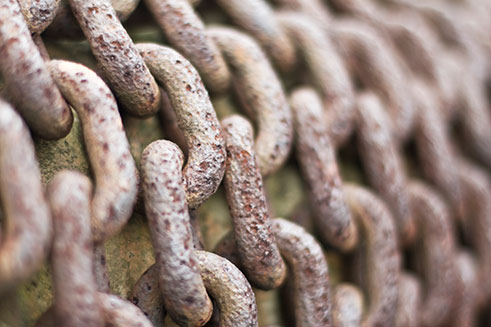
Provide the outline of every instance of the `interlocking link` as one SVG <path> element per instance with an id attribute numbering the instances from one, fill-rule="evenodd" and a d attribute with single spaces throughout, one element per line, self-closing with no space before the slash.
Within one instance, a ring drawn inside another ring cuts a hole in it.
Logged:
<path id="1" fill-rule="evenodd" d="M 70 130 L 73 118 L 69 109 L 51 78 L 39 51 L 34 43 L 16 0 L 3 1 L 0 7 L 0 54 L 2 58 L 0 62 L 0 69 L 5 82 L 8 97 L 12 99 L 16 107 L 34 132 L 46 139 L 57 139 L 65 136 Z"/>
<path id="2" fill-rule="evenodd" d="M 195 209 L 215 193 L 223 177 L 225 166 L 225 146 L 219 123 L 207 92 L 197 72 L 186 59 L 174 50 L 154 44 L 138 44 L 137 48 L 152 72 L 165 90 L 175 114 L 178 125 L 186 140 L 189 156 L 188 160 L 183 172 L 186 190 L 187 201 L 190 208 Z"/>
<path id="3" fill-rule="evenodd" d="M 51 216 L 48 206 L 44 196 L 38 164 L 35 156 L 34 147 L 27 127 L 13 107 L 0 98 L 0 191 L 3 213 L 3 217 L 0 241 L 0 293 L 12 288 L 29 277 L 37 270 L 48 255 L 52 235 Z"/>
<path id="4" fill-rule="evenodd" d="M 117 17 L 116 13 L 109 0 L 93 0 L 89 1 L 69 0 L 72 10 L 89 42 L 93 53 L 115 93 L 119 101 L 127 111 L 134 115 L 143 117 L 153 114 L 158 110 L 160 97 L 157 85 L 134 45 L 128 34 Z"/>
<path id="5" fill-rule="evenodd" d="M 15 301 L 4 300 L 20 292 L 24 302 L 39 280 L 53 278 L 54 301 L 37 304 L 40 311 L 27 318 L 33 321 L 50 306 L 37 322 L 37 326 L 170 326 L 172 321 L 181 326 L 261 326 L 269 323 L 302 326 L 372 326 L 423 327 L 488 325 L 491 298 L 491 183 L 491 119 L 489 91 L 491 42 L 487 34 L 491 25 L 491 5 L 476 0 L 417 3 L 405 0 L 368 1 L 352 0 L 262 0 L 244 1 L 148 0 L 138 9 L 139 0 L 5 0 L 0 6 L 0 95 L 6 100 L 0 100 L 0 323 L 21 324 Z M 75 140 L 71 108 L 82 129 L 83 141 L 91 167 L 90 178 L 72 171 L 58 172 L 63 164 L 56 163 L 45 197 L 40 174 L 28 127 L 36 144 L 64 150 Z M 133 257 L 129 268 L 116 263 L 123 256 L 134 256 L 129 236 L 148 223 L 149 231 L 137 236 L 147 261 Z M 299 195 L 279 208 L 271 183 L 278 183 L 284 201 Z M 165 130 L 148 137 L 155 129 L 158 115 Z M 49 260 L 52 270 L 33 275 Z M 87 52 L 74 59 L 72 45 Z M 220 203 L 229 204 L 224 218 L 220 218 Z M 266 310 L 281 304 L 286 314 Z M 296 222 L 276 217 L 278 212 Z M 249 119 L 236 114 L 239 108 Z M 150 26 L 142 32 L 138 24 Z"/>

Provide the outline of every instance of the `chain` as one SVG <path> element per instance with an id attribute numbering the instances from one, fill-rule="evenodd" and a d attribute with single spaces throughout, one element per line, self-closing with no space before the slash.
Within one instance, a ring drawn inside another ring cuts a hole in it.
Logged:
<path id="1" fill-rule="evenodd" d="M 477 326 L 491 299 L 491 186 L 488 181 L 491 164 L 491 117 L 489 91 L 491 41 L 485 32 L 491 25 L 491 6 L 485 1 L 466 0 L 423 3 L 400 0 L 373 1 L 307 0 L 218 0 L 214 3 L 182 0 L 145 0 L 145 5 L 170 47 L 152 43 L 134 43 L 123 24 L 139 16 L 138 0 L 43 0 L 4 0 L 0 5 L 0 70 L 3 80 L 0 103 L 0 193 L 2 208 L 0 235 L 0 324 L 21 325 L 19 319 L 3 313 L 15 303 L 16 290 L 47 262 L 51 263 L 54 303 L 38 320 L 36 326 L 167 326 L 166 313 L 179 326 L 262 326 L 260 293 L 282 288 L 295 326 Z M 106 241 L 120 234 L 134 212 L 144 211 L 156 260 L 134 284 L 128 300 L 110 293 L 115 289 L 106 266 Z M 93 180 L 75 171 L 58 171 L 44 189 L 32 139 L 63 140 L 79 120 Z M 292 161 L 297 164 L 306 189 L 313 225 L 275 217 L 264 183 Z M 203 245 L 199 220 L 200 209 L 219 189 L 222 179 L 233 227 L 213 248 Z M 155 116 L 158 111 L 169 140 L 155 140 L 133 157 L 121 113 L 141 119 Z M 43 39 L 60 40 L 66 38 L 85 38 L 95 61 L 94 69 L 72 61 L 52 59 Z M 365 180 L 354 183 L 343 175 L 343 151 L 357 153 Z M 247 116 L 224 114 L 218 108 L 216 97 L 232 97 Z M 204 24 L 210 8 L 235 27 Z M 331 270 L 331 256 L 338 258 L 340 267 Z M 331 277 L 339 269 L 339 281 Z"/>

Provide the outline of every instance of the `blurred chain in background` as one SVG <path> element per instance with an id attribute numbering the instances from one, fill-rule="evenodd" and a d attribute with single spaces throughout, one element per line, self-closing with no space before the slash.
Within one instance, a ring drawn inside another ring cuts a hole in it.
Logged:
<path id="1" fill-rule="evenodd" d="M 491 107 L 491 2 L 486 0 L 436 0 L 431 2 L 399 0 L 197 0 L 3 0 L 0 4 L 0 296 L 0 326 L 398 326 L 487 326 L 491 324 Z"/>

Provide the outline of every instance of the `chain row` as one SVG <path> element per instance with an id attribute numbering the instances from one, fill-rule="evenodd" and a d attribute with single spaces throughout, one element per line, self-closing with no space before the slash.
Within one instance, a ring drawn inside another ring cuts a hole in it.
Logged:
<path id="1" fill-rule="evenodd" d="M 54 308 L 43 316 L 38 324 L 139 325 L 162 324 L 165 311 L 180 325 L 203 325 L 209 320 L 222 326 L 257 326 L 257 309 L 251 286 L 269 290 L 291 281 L 297 326 L 397 325 L 402 326 L 474 325 L 477 311 L 490 301 L 491 285 L 487 280 L 489 270 L 491 191 L 487 172 L 462 154 L 449 133 L 457 121 L 470 152 L 485 166 L 491 165 L 490 118 L 485 89 L 489 68 L 486 59 L 490 49 L 480 33 L 490 23 L 489 12 L 478 13 L 474 3 L 417 5 L 403 1 L 389 1 L 386 5 L 359 1 L 330 1 L 339 14 L 333 15 L 317 0 L 277 0 L 277 9 L 263 0 L 216 2 L 232 21 L 249 34 L 226 27 L 206 27 L 189 2 L 183 0 L 145 1 L 174 50 L 157 44 L 134 44 L 120 22 L 137 6 L 135 2 L 125 2 L 126 11 L 118 11 L 107 0 L 69 1 L 72 11 L 90 45 L 105 81 L 83 65 L 60 60 L 50 60 L 36 35 L 50 25 L 55 31 L 59 1 L 32 2 L 9 0 L 0 6 L 0 66 L 6 85 L 5 97 L 12 102 L 35 135 L 54 140 L 68 134 L 73 120 L 67 103 L 75 110 L 82 124 L 85 143 L 95 181 L 94 191 L 88 178 L 72 172 L 60 172 L 51 182 L 45 199 L 29 131 L 9 103 L 1 101 L 0 157 L 1 193 L 6 220 L 0 255 L 0 291 L 4 292 L 33 274 L 51 251 L 55 292 Z M 130 114 L 143 117 L 153 114 L 168 102 L 189 152 L 185 167 L 181 149 L 169 141 L 155 141 L 144 150 L 141 163 L 141 185 L 156 261 L 135 285 L 131 303 L 110 295 L 104 264 L 104 241 L 119 232 L 131 215 L 138 194 L 138 175 L 118 110 L 118 104 Z M 309 190 L 317 234 L 322 242 L 354 257 L 359 288 L 343 283 L 330 290 L 327 265 L 320 243 L 301 226 L 279 218 L 271 219 L 262 179 L 278 170 L 288 158 L 294 138 L 296 157 Z M 210 253 L 199 249 L 189 217 L 216 191 L 223 178 L 233 221 L 233 231 Z M 335 152 L 346 145 L 353 134 L 356 138 L 362 163 L 371 188 L 342 182 Z M 237 115 L 218 121 L 206 89 L 216 92 L 234 91 L 248 116 L 258 125 L 255 139 L 251 122 Z M 404 146 L 414 141 L 424 182 L 410 178 L 402 159 Z M 288 94 L 268 58 L 283 75 L 307 68 L 299 83 Z M 402 252 L 414 248 L 421 280 L 402 269 Z M 455 226 L 463 229 L 475 254 L 459 246 Z M 476 26 L 457 22 L 457 9 L 477 19 Z"/>

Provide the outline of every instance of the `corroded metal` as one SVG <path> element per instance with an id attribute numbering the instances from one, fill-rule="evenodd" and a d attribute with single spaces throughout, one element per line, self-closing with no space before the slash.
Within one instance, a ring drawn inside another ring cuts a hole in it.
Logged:
<path id="1" fill-rule="evenodd" d="M 128 112 L 134 115 L 144 117 L 155 113 L 158 109 L 160 98 L 159 92 L 156 82 L 143 61 L 131 39 L 119 20 L 113 7 L 109 0 L 94 0 L 88 1 L 70 0 L 71 8 L 91 46 L 92 52 L 99 63 L 105 75 L 119 100 Z"/>
<path id="2" fill-rule="evenodd" d="M 10 104 L 0 98 L 0 191 L 3 213 L 3 222 L 0 240 L 0 294 L 28 278 L 39 269 L 48 254 L 52 235 L 51 216 L 48 206 L 44 196 L 38 164 L 35 157 L 34 146 L 30 137 L 28 128 Z"/>
<path id="3" fill-rule="evenodd" d="M 138 0 L 5 0 L 0 7 L 0 94 L 14 106 L 0 101 L 0 294 L 0 325 L 47 325 L 136 326 L 188 325 L 252 326 L 294 324 L 300 326 L 472 326 L 480 323 L 491 300 L 491 191 L 489 171 L 491 161 L 489 95 L 491 41 L 486 33 L 491 26 L 491 7 L 477 0 L 417 3 L 406 0 L 365 1 L 357 0 L 260 0 L 246 1 L 148 0 L 137 9 Z M 24 119 L 31 130 L 44 176 L 40 176 Z M 41 263 L 51 261 L 55 298 L 51 310 L 50 273 Z M 70 166 L 94 178 L 94 193 L 89 178 L 74 172 L 59 172 Z M 40 181 L 46 182 L 54 231 Z M 240 104 L 251 121 L 235 115 L 235 104 Z M 306 229 L 284 219 L 269 219 L 279 214 L 301 223 Z M 71 132 L 72 117 L 68 104 L 75 110 L 76 124 Z M 159 44 L 163 40 L 180 52 Z M 276 291 L 253 290 L 250 285 Z M 143 173 L 140 186 L 136 167 Z M 163 128 L 158 127 L 158 108 Z"/>
<path id="4" fill-rule="evenodd" d="M 159 282 L 166 308 L 174 320 L 181 325 L 203 326 L 209 319 L 212 312 L 212 306 L 211 301 L 206 293 L 205 287 L 199 273 L 198 262 L 195 256 L 191 231 L 190 220 L 186 203 L 186 193 L 182 181 L 181 169 L 183 162 L 183 155 L 176 145 L 168 141 L 156 141 L 149 145 L 143 152 L 141 164 L 142 168 L 142 180 L 145 202 L 145 210 L 148 218 L 153 245 L 155 249 L 158 269 Z"/>
<path id="5" fill-rule="evenodd" d="M 325 240 L 330 243 L 344 250 L 348 250 L 354 247 L 358 240 L 357 230 L 346 203 L 342 188 L 342 181 L 338 169 L 333 144 L 322 116 L 322 105 L 319 97 L 313 89 L 298 89 L 293 92 L 290 100 L 294 115 L 297 138 L 296 145 L 297 156 L 310 191 L 312 196 L 312 202 L 315 215 L 315 220 Z"/>
<path id="6" fill-rule="evenodd" d="M 187 203 L 191 209 L 196 209 L 216 191 L 222 179 L 225 168 L 225 144 L 217 117 L 207 92 L 198 73 L 190 63 L 176 51 L 169 48 L 154 44 L 138 44 L 137 48 L 152 72 L 165 90 L 168 96 L 170 104 L 174 110 L 178 125 L 184 135 L 188 149 L 189 157 L 183 172 L 186 190 Z"/>
<path id="7" fill-rule="evenodd" d="M 55 85 L 42 58 L 40 53 L 32 39 L 26 23 L 16 0 L 7 0 L 0 5 L 0 54 L 2 58 L 0 62 L 0 69 L 5 82 L 9 98 L 12 98 L 17 109 L 35 133 L 46 139 L 58 139 L 65 136 L 70 130 L 73 118 L 69 109 Z"/>
<path id="8" fill-rule="evenodd" d="M 96 242 L 101 242 L 119 232 L 131 215 L 136 198 L 137 188 L 137 172 L 122 123 L 115 99 L 107 85 L 93 71 L 82 65 L 65 61 L 54 60 L 49 63 L 50 70 L 55 81 L 65 97 L 77 112 L 82 124 L 85 143 L 95 177 L 96 183 L 92 204 L 91 217 L 93 236 Z"/>
<path id="9" fill-rule="evenodd" d="M 262 175 L 266 176 L 275 172 L 286 160 L 291 148 L 293 132 L 291 113 L 282 85 L 268 60 L 256 42 L 245 34 L 229 28 L 219 27 L 207 30 L 224 54 L 226 60 L 232 68 L 234 85 L 236 89 L 236 93 L 247 112 L 253 115 L 258 125 L 258 130 L 255 142 L 255 150 L 258 162 Z"/>
<path id="10" fill-rule="evenodd" d="M 225 177 L 225 185 L 227 198 L 233 219 L 234 231 L 234 238 L 241 265 L 245 270 L 248 276 L 257 287 L 268 289 L 277 287 L 282 283 L 285 276 L 285 266 L 275 242 L 265 196 L 262 179 L 253 147 L 253 136 L 252 127 L 247 120 L 239 116 L 231 116 L 222 121 L 226 141 L 227 157 L 227 169 Z"/>

